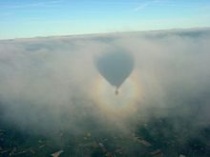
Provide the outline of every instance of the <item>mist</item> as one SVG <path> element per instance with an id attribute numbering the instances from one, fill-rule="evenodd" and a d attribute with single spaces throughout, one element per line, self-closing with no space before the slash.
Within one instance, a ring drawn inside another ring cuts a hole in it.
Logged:
<path id="1" fill-rule="evenodd" d="M 121 33 L 75 36 L 51 37 L 42 38 L 24 39 L 4 40 L 0 41 L 0 105 L 1 121 L 9 124 L 20 130 L 37 134 L 52 135 L 63 130 L 76 134 L 82 134 L 88 132 L 97 132 L 100 130 L 108 130 L 108 132 L 123 132 L 129 134 L 133 133 L 136 127 L 140 125 L 144 125 L 155 119 L 167 117 L 172 120 L 172 124 L 175 131 L 180 133 L 180 137 L 187 128 L 190 135 L 194 135 L 201 129 L 209 125 L 210 96 L 210 64 L 209 60 L 210 56 L 210 29 L 188 29 L 182 30 L 159 31 L 143 32 Z M 100 75 L 94 63 L 94 59 L 101 56 L 106 53 L 118 49 L 123 50 L 130 54 L 135 59 L 135 65 L 131 74 L 119 88 L 119 95 L 115 95 L 113 87 Z"/>

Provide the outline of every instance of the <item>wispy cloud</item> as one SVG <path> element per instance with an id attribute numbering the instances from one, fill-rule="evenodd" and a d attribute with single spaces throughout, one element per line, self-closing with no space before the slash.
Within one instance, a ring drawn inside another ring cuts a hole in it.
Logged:
<path id="1" fill-rule="evenodd" d="M 141 4 L 132 10 L 136 11 L 140 11 L 155 3 L 158 3 L 160 1 L 158 0 L 155 0 L 147 2 Z"/>
<path id="2" fill-rule="evenodd" d="M 150 6 L 156 4 L 154 5 L 163 6 L 176 6 L 176 2 L 174 2 L 170 0 L 152 0 L 148 1 L 145 1 L 143 2 L 133 9 L 133 11 L 136 11 L 137 12 L 145 9 Z"/>
<path id="3" fill-rule="evenodd" d="M 14 14 L 11 12 L 2 12 L 0 15 L 0 17 L 4 17 L 5 18 L 10 16 Z"/>
<path id="4" fill-rule="evenodd" d="M 205 3 L 203 2 L 198 2 L 192 1 L 194 2 L 189 2 L 181 3 L 181 4 L 175 1 L 167 0 L 152 0 L 150 1 L 145 1 L 143 2 L 133 9 L 133 11 L 137 11 L 135 12 L 141 11 L 152 5 L 156 5 L 160 7 L 174 7 L 189 8 L 193 9 L 198 8 L 202 6 L 209 6 Z M 208 8 L 207 9 L 208 11 Z"/>
<path id="5" fill-rule="evenodd" d="M 20 9 L 24 8 L 39 7 L 50 7 L 54 5 L 57 5 L 63 2 L 63 0 L 54 0 L 52 1 L 47 1 L 37 2 L 24 4 L 20 3 L 5 5 L 4 5 L 0 7 L 11 9 Z"/>

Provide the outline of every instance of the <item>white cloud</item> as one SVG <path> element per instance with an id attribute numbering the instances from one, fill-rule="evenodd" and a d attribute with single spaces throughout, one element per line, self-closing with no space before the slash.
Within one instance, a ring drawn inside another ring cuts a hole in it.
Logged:
<path id="1" fill-rule="evenodd" d="M 195 114 L 194 119 L 193 127 L 198 127 L 202 118 L 202 125 L 209 124 L 209 98 L 204 96 L 210 93 L 209 87 L 210 85 L 209 79 L 210 75 L 209 68 L 209 51 L 210 33 L 209 29 L 200 29 L 202 30 L 165 31 L 141 33 L 135 33 L 66 37 L 43 38 L 25 39 L 2 41 L 0 43 L 0 105 L 3 118 L 7 121 L 19 127 L 45 133 L 50 131 L 55 132 L 61 129 L 68 129 L 74 132 L 82 131 L 86 129 L 87 125 L 77 125 L 79 124 L 85 124 L 89 119 L 90 123 L 97 121 L 100 125 L 105 126 L 109 125 L 122 128 L 118 130 L 130 129 L 128 122 L 130 117 L 140 115 L 143 117 L 166 116 L 181 116 L 187 119 L 191 118 L 191 114 Z M 135 60 L 135 78 L 139 86 L 141 95 L 134 105 L 128 106 L 125 111 L 121 106 L 109 109 L 100 97 L 96 100 L 91 96 L 101 91 L 98 89 L 106 86 L 100 86 L 101 82 L 97 82 L 100 78 L 94 63 L 94 58 L 104 52 L 118 48 L 126 50 L 134 56 Z M 199 109 L 197 112 L 196 108 L 196 104 Z"/>

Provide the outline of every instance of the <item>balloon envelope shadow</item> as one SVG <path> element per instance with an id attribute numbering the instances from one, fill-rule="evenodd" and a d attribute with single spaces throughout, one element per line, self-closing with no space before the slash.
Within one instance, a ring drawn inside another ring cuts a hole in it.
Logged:
<path id="1" fill-rule="evenodd" d="M 113 86 L 116 88 L 115 93 L 117 96 L 119 93 L 118 89 L 123 83 L 126 79 L 131 73 L 134 67 L 134 60 L 132 55 L 126 52 L 122 51 L 113 51 L 115 52 L 110 52 L 103 55 L 96 59 L 96 62 L 95 62 L 97 69 L 102 76 Z"/>

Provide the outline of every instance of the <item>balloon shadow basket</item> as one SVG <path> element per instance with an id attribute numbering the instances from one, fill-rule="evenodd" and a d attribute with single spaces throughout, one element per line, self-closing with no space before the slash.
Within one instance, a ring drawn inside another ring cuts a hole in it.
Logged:
<path id="1" fill-rule="evenodd" d="M 119 93 L 118 87 L 117 89 L 116 87 L 115 94 L 116 95 L 120 94 Z"/>

